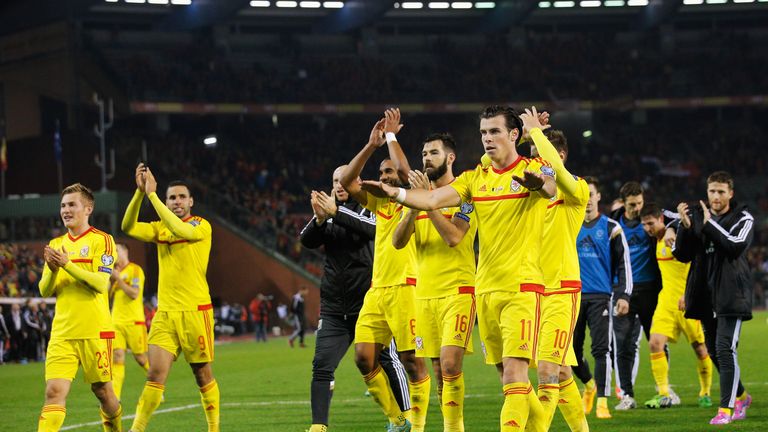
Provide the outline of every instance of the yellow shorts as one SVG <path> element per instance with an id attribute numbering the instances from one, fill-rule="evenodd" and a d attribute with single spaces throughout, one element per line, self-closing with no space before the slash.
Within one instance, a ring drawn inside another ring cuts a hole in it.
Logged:
<path id="1" fill-rule="evenodd" d="M 83 365 L 84 379 L 87 383 L 108 382 L 112 380 L 112 348 L 114 332 L 101 332 L 101 339 L 52 339 L 49 343 L 47 350 L 45 366 L 45 381 L 52 379 L 66 379 L 72 381 L 76 375 L 79 366 Z"/>
<path id="2" fill-rule="evenodd" d="M 573 333 L 580 309 L 581 292 L 574 293 L 551 293 L 545 294 L 537 293 L 538 331 L 538 337 L 536 361 L 544 361 L 565 366 L 574 366 L 578 364 L 573 348 Z"/>
<path id="3" fill-rule="evenodd" d="M 474 327 L 476 315 L 476 307 L 474 289 L 464 293 L 451 295 L 446 297 L 426 299 L 416 299 L 416 357 L 439 358 L 442 346 L 453 346 L 465 348 L 467 354 L 472 352 L 472 331 Z"/>
<path id="4" fill-rule="evenodd" d="M 398 285 L 390 287 L 371 288 L 367 293 L 356 324 L 355 333 L 355 343 L 377 343 L 388 347 L 393 336 L 400 351 L 408 351 L 415 350 L 415 327 L 416 323 L 415 312 L 415 285 Z"/>
<path id="5" fill-rule="evenodd" d="M 149 334 L 149 345 L 156 345 L 177 357 L 180 352 L 184 353 L 185 358 L 188 363 L 206 363 L 214 361 L 214 350 L 213 315 L 212 304 L 198 306 L 198 311 L 158 311 L 153 319 Z"/>
<path id="6" fill-rule="evenodd" d="M 124 350 L 129 349 L 135 354 L 140 354 L 148 352 L 147 332 L 145 322 L 136 321 L 132 323 L 115 323 L 115 339 L 113 345 L 113 349 L 118 350 L 116 349 Z"/>
<path id="7" fill-rule="evenodd" d="M 667 337 L 672 342 L 676 342 L 681 331 L 683 332 L 690 343 L 704 343 L 705 341 L 702 325 L 700 321 L 691 319 L 685 319 L 683 311 L 678 310 L 678 305 L 659 303 L 653 315 L 650 333 L 660 334 Z"/>
<path id="8" fill-rule="evenodd" d="M 536 345 L 535 321 L 536 313 L 536 294 L 531 292 L 518 292 L 496 291 L 477 295 L 477 306 L 480 337 L 486 364 L 496 364 L 501 363 L 504 357 L 531 359 L 535 353 Z"/>

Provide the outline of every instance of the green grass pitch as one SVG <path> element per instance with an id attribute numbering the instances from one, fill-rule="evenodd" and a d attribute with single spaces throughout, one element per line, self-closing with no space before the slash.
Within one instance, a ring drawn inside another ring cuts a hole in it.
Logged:
<path id="1" fill-rule="evenodd" d="M 222 389 L 222 431 L 296 432 L 305 430 L 310 423 L 309 391 L 313 338 L 308 338 L 308 349 L 289 348 L 285 338 L 276 338 L 265 344 L 242 342 L 218 345 L 213 370 Z M 706 423 L 715 413 L 715 408 L 703 409 L 697 407 L 698 384 L 693 353 L 685 341 L 671 346 L 671 381 L 683 401 L 683 406 L 664 410 L 650 410 L 642 407 L 630 412 L 613 412 L 613 419 L 598 421 L 593 414 L 588 417 L 592 431 L 705 431 L 709 430 L 768 431 L 768 375 L 763 368 L 768 360 L 762 345 L 768 342 L 768 313 L 762 312 L 744 325 L 739 352 L 743 381 L 755 399 L 746 420 L 727 426 L 710 426 Z M 0 366 L 0 430 L 6 432 L 35 430 L 44 392 L 43 364 Z M 331 430 L 340 432 L 385 431 L 385 418 L 370 398 L 364 397 L 365 387 L 355 367 L 350 349 L 336 374 L 336 389 L 331 411 Z M 149 431 L 206 431 L 197 389 L 188 366 L 181 360 L 176 363 L 166 386 L 165 400 L 151 421 Z M 498 431 L 498 413 L 503 400 L 495 369 L 483 364 L 476 335 L 475 339 L 476 353 L 465 360 L 466 394 L 465 422 L 467 431 Z M 64 430 L 99 432 L 97 402 L 79 375 L 69 396 Z M 140 368 L 129 361 L 123 394 L 125 411 L 124 430 L 128 430 L 143 381 Z M 647 344 L 643 341 L 640 372 L 637 380 L 636 395 L 640 404 L 655 392 L 649 366 Z M 426 431 L 442 431 L 442 420 L 433 389 Z M 556 414 L 551 431 L 568 431 L 560 414 Z M 713 377 L 713 400 L 718 400 L 718 374 Z M 612 397 L 611 406 L 618 401 Z"/>

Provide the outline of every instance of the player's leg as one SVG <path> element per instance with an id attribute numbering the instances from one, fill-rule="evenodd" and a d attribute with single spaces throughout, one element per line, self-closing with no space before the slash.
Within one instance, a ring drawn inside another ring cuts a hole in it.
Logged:
<path id="1" fill-rule="evenodd" d="M 678 317 L 681 327 L 692 347 L 697 358 L 697 373 L 700 385 L 700 390 L 698 400 L 699 407 L 711 407 L 712 403 L 710 394 L 713 369 L 713 365 L 708 352 L 705 342 L 705 337 L 703 331 L 701 322 L 697 320 L 687 319 L 684 317 L 683 313 L 678 311 Z"/>
<path id="2" fill-rule="evenodd" d="M 83 371 L 85 381 L 90 384 L 92 391 L 100 403 L 100 414 L 103 430 L 107 432 L 118 432 L 122 431 L 121 419 L 122 415 L 122 408 L 119 401 L 114 392 L 112 384 L 112 364 L 113 354 L 112 345 L 114 334 L 101 334 L 108 337 L 104 339 L 90 339 L 74 341 Z"/>
<path id="3" fill-rule="evenodd" d="M 612 317 L 613 334 L 614 342 L 614 358 L 617 370 L 616 376 L 617 384 L 620 388 L 622 392 L 623 402 L 626 400 L 628 402 L 618 405 L 624 409 L 629 409 L 634 396 L 632 377 L 637 353 L 637 337 L 640 331 L 640 324 L 635 312 L 633 311 L 634 299 L 634 295 L 630 302 L 630 310 L 627 315 Z M 612 315 L 612 308 L 607 312 Z M 628 408 L 623 408 L 625 404 Z"/>
<path id="4" fill-rule="evenodd" d="M 38 432 L 58 432 L 64 421 L 66 414 L 66 398 L 70 390 L 72 380 L 68 379 L 55 378 L 46 380 L 45 398 L 45 402 L 38 420 Z"/>
<path id="5" fill-rule="evenodd" d="M 208 427 L 208 432 L 219 432 L 220 426 L 220 393 L 218 384 L 213 375 L 211 363 L 214 359 L 215 353 L 213 327 L 214 320 L 212 307 L 208 305 L 195 311 L 180 312 L 174 317 L 176 333 L 186 360 L 189 363 L 199 389 L 201 403 Z"/>
<path id="6" fill-rule="evenodd" d="M 607 405 L 607 400 L 611 393 L 611 351 L 613 331 L 612 326 L 613 322 L 611 310 L 611 302 L 609 298 L 605 298 L 589 310 L 587 318 L 589 328 L 592 341 L 591 352 L 595 360 L 595 364 L 594 375 L 596 383 L 597 397 L 597 406 L 596 413 L 597 417 L 602 419 L 611 418 L 611 415 Z"/>
<path id="7" fill-rule="evenodd" d="M 431 388 L 431 379 L 428 373 L 424 359 L 416 356 L 416 322 L 415 285 L 403 285 L 386 291 L 385 296 L 385 313 L 388 324 L 397 344 L 399 357 L 405 368 L 409 379 L 409 388 L 411 404 L 412 431 L 419 432 L 424 430 L 429 402 L 429 396 Z"/>
<path id="8" fill-rule="evenodd" d="M 299 336 L 298 334 L 299 342 L 299 346 L 303 348 L 306 347 L 304 339 L 307 325 L 305 317 L 300 317 L 299 322 Z"/>
<path id="9" fill-rule="evenodd" d="M 352 319 L 346 320 L 334 317 L 324 316 L 320 320 L 315 347 L 314 357 L 312 363 L 312 378 L 310 391 L 311 399 L 312 423 L 309 432 L 324 432 L 329 422 L 329 414 L 334 382 L 334 373 L 344 355 L 353 341 L 354 329 L 350 327 L 346 321 L 353 321 Z"/>
<path id="10" fill-rule="evenodd" d="M 664 348 L 668 340 L 666 335 L 659 333 L 658 325 L 662 318 L 659 314 L 655 314 L 658 319 L 654 324 L 649 343 L 651 372 L 657 388 L 657 395 L 645 402 L 645 406 L 649 408 L 666 408 L 671 407 L 672 401 L 670 396 L 669 379 L 669 365 L 665 353 Z"/>
<path id="11" fill-rule="evenodd" d="M 124 326 L 120 324 L 115 324 L 115 338 L 113 341 L 113 362 L 112 366 L 113 382 L 112 380 L 114 392 L 118 399 L 121 399 L 121 394 L 125 376 L 125 355 L 127 347 L 127 337 Z"/>
<path id="12" fill-rule="evenodd" d="M 591 307 L 593 307 L 594 302 L 588 299 L 582 298 L 581 305 L 574 332 L 574 341 L 573 343 L 574 351 L 577 361 L 577 365 L 571 369 L 573 373 L 585 386 L 584 392 L 582 398 L 582 407 L 585 414 L 591 413 L 596 395 L 596 387 L 595 382 L 583 349 L 586 334 L 587 320 L 587 314 Z"/>
<path id="13" fill-rule="evenodd" d="M 181 312 L 168 312 L 158 311 L 153 319 L 149 335 L 148 348 L 149 368 L 145 384 L 137 404 L 136 413 L 131 429 L 132 432 L 144 432 L 153 413 L 161 402 L 167 377 L 181 347 L 181 343 L 175 329 L 176 321 Z"/>
<path id="14" fill-rule="evenodd" d="M 201 403 L 205 414 L 208 427 L 208 432 L 218 432 L 220 427 L 220 393 L 218 384 L 213 375 L 211 363 L 190 363 L 191 368 L 200 392 Z"/>
<path id="15" fill-rule="evenodd" d="M 501 329 L 502 355 L 501 367 L 503 388 L 505 396 L 500 423 L 502 432 L 524 429 L 532 412 L 536 416 L 543 416 L 543 409 L 531 386 L 528 376 L 528 367 L 536 348 L 537 336 L 535 332 L 537 316 L 537 303 L 535 294 L 526 292 L 495 292 L 489 294 L 491 298 L 491 310 L 497 313 L 496 318 Z"/>
<path id="16" fill-rule="evenodd" d="M 96 382 L 91 384 L 91 390 L 96 397 L 100 402 L 100 414 L 102 421 L 103 431 L 108 432 L 113 431 L 118 432 L 122 431 L 122 425 L 121 421 L 122 415 L 122 407 L 115 393 L 111 382 Z"/>
<path id="17" fill-rule="evenodd" d="M 476 317 L 476 301 L 473 290 L 439 299 L 432 300 L 436 320 L 432 327 L 435 334 L 432 343 L 439 347 L 439 366 L 436 370 L 436 378 L 438 382 L 438 388 L 442 387 L 442 395 L 439 399 L 444 421 L 444 432 L 464 431 L 464 417 L 465 383 L 463 371 L 463 361 L 466 354 L 472 352 L 472 334 Z M 429 355 L 433 356 L 435 351 L 429 349 Z M 417 326 L 422 325 L 417 320 Z"/>
<path id="18" fill-rule="evenodd" d="M 370 394 L 393 425 L 401 427 L 407 423 L 405 415 L 397 404 L 388 379 L 379 363 L 379 355 L 383 347 L 391 342 L 392 334 L 383 309 L 385 302 L 384 296 L 387 291 L 394 288 L 371 288 L 366 294 L 355 328 L 355 363 L 362 376 Z"/>
<path id="19" fill-rule="evenodd" d="M 568 366 L 562 366 L 560 372 L 560 391 L 559 389 L 560 398 L 558 406 L 569 427 L 572 432 L 589 432 L 589 426 L 586 418 L 586 414 L 582 402 L 582 397 L 573 377 L 572 367 Z"/>

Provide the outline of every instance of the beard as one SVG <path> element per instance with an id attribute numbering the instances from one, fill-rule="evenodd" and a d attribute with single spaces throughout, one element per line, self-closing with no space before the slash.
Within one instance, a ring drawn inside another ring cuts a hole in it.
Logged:
<path id="1" fill-rule="evenodd" d="M 425 171 L 430 181 L 435 181 L 444 175 L 447 171 L 447 157 L 440 166 L 435 167 L 425 168 Z"/>

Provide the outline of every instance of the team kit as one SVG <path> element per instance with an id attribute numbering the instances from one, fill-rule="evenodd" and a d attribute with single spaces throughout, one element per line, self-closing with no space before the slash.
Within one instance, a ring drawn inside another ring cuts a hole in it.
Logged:
<path id="1" fill-rule="evenodd" d="M 666 408 L 681 403 L 669 383 L 668 345 L 684 335 L 694 352 L 700 389 L 697 405 L 706 408 L 719 405 L 711 424 L 725 424 L 744 419 L 752 398 L 741 383 L 735 352 L 742 322 L 751 318 L 751 303 L 723 298 L 717 283 L 726 282 L 739 268 L 718 268 L 717 279 L 711 275 L 721 249 L 738 261 L 752 241 L 752 216 L 733 202 L 733 179 L 726 172 L 715 172 L 707 180 L 708 203 L 678 205 L 674 213 L 644 200 L 642 185 L 630 181 L 620 190 L 621 202 L 609 216 L 599 212 L 600 184 L 596 177 L 577 177 L 566 168 L 568 145 L 564 134 L 550 126 L 548 113 L 493 105 L 480 113 L 479 132 L 485 154 L 474 169 L 453 175 L 458 149 L 450 133 L 434 133 L 422 141 L 422 170 L 412 170 L 396 136 L 403 126 L 399 109 L 388 109 L 372 129 L 363 149 L 333 174 L 333 193 L 312 192 L 313 217 L 302 236 L 340 235 L 346 226 L 362 252 L 354 259 L 371 262 L 353 321 L 337 319 L 346 341 L 325 372 L 312 385 L 312 432 L 327 432 L 333 372 L 348 346 L 354 344 L 355 363 L 373 400 L 382 410 L 390 432 L 424 431 L 434 383 L 445 431 L 465 431 L 464 355 L 473 354 L 473 329 L 477 326 L 484 363 L 496 367 L 504 400 L 499 415 L 499 431 L 548 431 L 558 410 L 572 431 L 588 431 L 592 410 L 596 421 L 613 417 L 608 404 L 614 367 L 620 402 L 614 410 L 635 409 L 634 387 L 637 346 L 643 334 L 649 341 L 651 370 L 658 394 L 643 404 L 649 408 Z M 125 235 L 157 246 L 159 271 L 157 312 L 148 333 L 143 310 L 144 273 L 130 261 L 128 246 L 88 224 L 95 205 L 90 189 L 77 183 L 62 190 L 60 214 L 68 232 L 45 246 L 41 295 L 58 297 L 45 368 L 46 391 L 37 431 L 59 431 L 66 416 L 66 398 L 79 366 L 99 401 L 103 431 L 123 431 L 120 398 L 128 350 L 147 375 L 129 432 L 144 432 L 161 401 L 170 367 L 182 352 L 193 372 L 209 432 L 220 431 L 220 395 L 212 368 L 214 358 L 213 311 L 206 275 L 211 245 L 211 224 L 191 213 L 194 202 L 189 185 L 180 181 L 168 183 L 164 202 L 157 194 L 158 183 L 149 167 L 140 163 L 135 172 L 136 190 L 120 224 Z M 321 284 L 321 315 L 314 366 L 321 364 L 321 344 L 333 323 Z M 378 181 L 359 178 L 368 161 L 383 147 L 389 155 L 380 163 Z M 146 197 L 160 220 L 139 223 L 139 208 Z M 719 370 L 721 395 L 714 403 L 710 394 L 713 369 Z M 583 344 L 589 327 L 594 367 L 586 362 Z M 348 252 L 326 246 L 327 259 Z M 521 145 L 530 146 L 531 158 L 517 153 Z M 385 357 L 398 363 L 392 371 Z M 535 368 L 536 386 L 528 376 Z"/>

